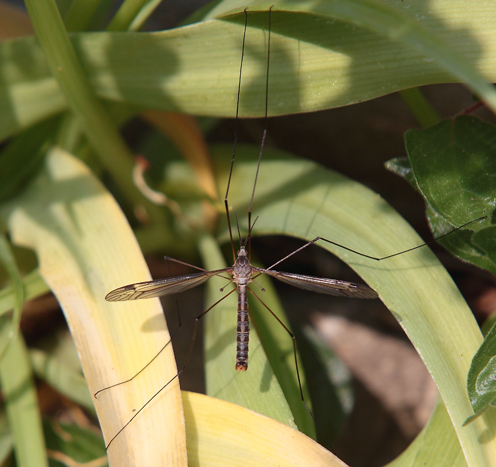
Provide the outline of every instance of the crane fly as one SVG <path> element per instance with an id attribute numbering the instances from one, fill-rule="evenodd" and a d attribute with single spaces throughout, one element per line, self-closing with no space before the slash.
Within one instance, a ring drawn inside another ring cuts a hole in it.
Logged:
<path id="1" fill-rule="evenodd" d="M 249 286 L 259 275 L 266 274 L 280 281 L 305 290 L 340 297 L 371 299 L 377 298 L 376 292 L 366 285 L 326 278 L 277 271 L 273 268 L 286 259 L 317 240 L 308 243 L 266 269 L 253 266 L 250 261 L 251 233 L 253 226 L 251 219 L 252 208 L 267 128 L 268 88 L 269 80 L 271 8 L 269 12 L 265 111 L 265 125 L 248 214 L 248 234 L 243 243 L 238 229 L 240 247 L 236 254 L 233 238 L 228 200 L 235 158 L 242 72 L 248 15 L 245 9 L 245 24 L 237 96 L 235 140 L 224 202 L 229 231 L 234 263 L 231 267 L 210 271 L 190 265 L 201 272 L 126 285 L 113 290 L 106 295 L 105 299 L 111 302 L 136 300 L 160 297 L 189 290 L 200 285 L 215 276 L 225 278 L 237 286 L 196 318 L 193 335 L 184 365 L 177 375 L 150 398 L 114 436 L 107 445 L 107 449 L 112 442 L 156 396 L 185 370 L 193 347 L 199 320 L 217 304 L 236 291 L 238 295 L 237 328 L 236 370 L 242 372 L 248 369 L 249 320 L 247 295 L 251 293 L 256 296 Z M 291 332 L 268 307 L 266 307 L 285 329 L 293 340 L 294 357 L 301 398 L 310 414 L 314 418 L 304 399 L 298 366 L 295 339 Z M 104 388 L 95 393 L 95 397 L 103 391 L 130 381 L 146 369 L 158 356 L 168 344 L 166 344 L 138 373 L 128 380 Z M 184 264 L 180 261 L 166 257 L 165 259 Z"/>
<path id="2" fill-rule="evenodd" d="M 236 284 L 238 295 L 237 344 L 236 371 L 246 371 L 248 366 L 249 318 L 247 296 L 249 283 L 260 274 L 266 274 L 280 281 L 305 290 L 334 296 L 367 299 L 373 299 L 378 297 L 375 291 L 366 285 L 337 280 L 276 271 L 270 268 L 260 268 L 252 266 L 248 257 L 245 245 L 241 245 L 234 265 L 228 268 L 185 275 L 127 285 L 112 291 L 104 298 L 108 301 L 125 301 L 158 297 L 186 291 L 203 283 L 213 276 L 226 277 L 225 273 L 229 275 L 229 280 Z"/>
<path id="3" fill-rule="evenodd" d="M 126 285 L 109 292 L 104 299 L 108 301 L 126 301 L 159 297 L 186 291 L 203 283 L 213 276 L 218 276 L 226 278 L 236 285 L 238 296 L 237 325 L 237 345 L 236 370 L 241 371 L 246 371 L 248 366 L 249 319 L 247 294 L 249 290 L 248 286 L 258 275 L 265 274 L 293 286 L 309 291 L 340 297 L 371 299 L 378 298 L 376 292 L 366 285 L 326 278 L 316 277 L 277 271 L 271 268 L 301 250 L 301 248 L 287 256 L 270 267 L 265 269 L 252 266 L 247 252 L 246 243 L 250 242 L 252 226 L 251 221 L 251 214 L 266 132 L 265 127 L 248 214 L 248 221 L 249 229 L 247 237 L 243 245 L 240 238 L 240 249 L 235 253 L 228 203 L 228 198 L 235 158 L 236 142 L 234 146 L 230 172 L 224 201 L 234 259 L 234 265 L 227 268 L 211 271 L 203 270 L 197 273 Z M 267 61 L 265 117 L 267 121 L 269 67 L 270 59 L 270 22 L 271 8 L 269 12 L 268 46 Z M 245 34 L 243 38 L 243 47 L 240 70 L 236 116 L 237 122 L 239 111 L 239 101 L 247 21 L 247 12 L 245 9 Z"/>
<path id="4" fill-rule="evenodd" d="M 248 234 L 242 242 L 238 224 L 238 231 L 240 247 L 236 254 L 234 245 L 228 200 L 235 158 L 242 72 L 248 14 L 245 9 L 245 26 L 243 40 L 237 99 L 235 140 L 224 202 L 234 263 L 231 267 L 209 271 L 168 257 L 164 259 L 196 268 L 201 272 L 126 285 L 113 290 L 106 295 L 105 300 L 112 302 L 146 299 L 160 297 L 186 291 L 202 284 L 214 276 L 225 278 L 237 287 L 229 292 L 197 317 L 189 350 L 182 368 L 173 379 L 168 382 L 149 399 L 118 432 L 107 445 L 107 449 L 112 442 L 156 396 L 185 370 L 192 351 L 199 320 L 214 307 L 236 290 L 238 295 L 237 320 L 237 342 L 235 370 L 243 372 L 248 369 L 249 322 L 248 301 L 248 293 L 253 294 L 281 324 L 293 340 L 294 358 L 301 399 L 311 416 L 315 419 L 304 399 L 298 364 L 295 339 L 292 333 L 248 286 L 259 276 L 265 274 L 289 285 L 308 291 L 339 297 L 366 299 L 378 298 L 377 293 L 367 285 L 332 279 L 278 271 L 274 269 L 277 265 L 311 245 L 319 241 L 323 241 L 375 261 L 385 260 L 422 247 L 468 225 L 486 218 L 482 217 L 467 223 L 442 236 L 438 237 L 432 241 L 385 257 L 374 257 L 349 248 L 320 236 L 313 239 L 267 268 L 260 268 L 252 265 L 250 259 L 251 233 L 254 225 L 251 221 L 252 209 L 267 129 L 267 120 L 270 53 L 271 7 L 269 11 L 268 44 L 266 80 L 265 125 L 248 212 Z M 95 397 L 101 392 L 132 380 L 147 368 L 166 347 L 168 342 L 141 370 L 130 379 L 99 390 Z"/>

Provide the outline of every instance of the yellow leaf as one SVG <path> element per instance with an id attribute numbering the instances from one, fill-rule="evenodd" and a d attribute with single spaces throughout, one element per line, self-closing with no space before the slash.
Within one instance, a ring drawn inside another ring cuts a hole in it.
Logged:
<path id="1" fill-rule="evenodd" d="M 61 149 L 54 149 L 47 156 L 45 169 L 34 183 L 10 207 L 8 222 L 15 243 L 35 250 L 38 256 L 40 272 L 62 306 L 77 347 L 86 379 L 92 393 L 132 377 L 170 340 L 159 299 L 122 303 L 109 303 L 103 298 L 110 290 L 128 283 L 151 279 L 147 267 L 131 229 L 117 203 L 85 165 Z M 175 380 L 158 396 L 117 436 L 108 449 L 110 465 L 121 466 L 187 466 L 184 423 L 178 382 Z M 107 444 L 154 393 L 177 374 L 172 348 L 168 347 L 155 362 L 133 381 L 100 393 L 95 405 Z"/>
<path id="2" fill-rule="evenodd" d="M 185 414 L 190 467 L 216 467 L 220 466 L 241 467 L 311 466 L 346 467 L 346 464 L 320 445 L 303 434 L 279 422 L 237 405 L 203 395 L 182 391 Z"/>

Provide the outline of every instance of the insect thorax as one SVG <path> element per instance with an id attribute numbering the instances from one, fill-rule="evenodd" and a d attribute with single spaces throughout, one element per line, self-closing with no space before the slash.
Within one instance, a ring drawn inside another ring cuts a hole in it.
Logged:
<path id="1" fill-rule="evenodd" d="M 251 280 L 252 271 L 252 267 L 248 258 L 247 259 L 246 250 L 242 247 L 238 252 L 238 256 L 233 267 L 233 280 L 239 285 L 247 285 Z"/>

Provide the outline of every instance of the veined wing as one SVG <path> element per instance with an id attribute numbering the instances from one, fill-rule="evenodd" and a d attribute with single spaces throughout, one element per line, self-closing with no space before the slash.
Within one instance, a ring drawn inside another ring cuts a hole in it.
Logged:
<path id="1" fill-rule="evenodd" d="M 370 299 L 378 298 L 377 293 L 366 285 L 332 279 L 309 276 L 263 269 L 259 268 L 253 268 L 258 272 L 267 274 L 281 281 L 302 289 L 314 292 L 343 297 Z"/>
<path id="2" fill-rule="evenodd" d="M 108 301 L 122 301 L 144 299 L 162 296 L 181 292 L 197 286 L 203 283 L 211 277 L 217 275 L 230 271 L 232 268 L 217 270 L 184 275 L 162 279 L 144 282 L 127 285 L 113 290 L 106 295 L 105 299 Z"/>

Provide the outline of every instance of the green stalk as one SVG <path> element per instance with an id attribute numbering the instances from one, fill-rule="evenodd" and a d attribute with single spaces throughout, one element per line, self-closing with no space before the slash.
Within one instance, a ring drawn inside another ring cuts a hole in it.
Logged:
<path id="1" fill-rule="evenodd" d="M 26 0 L 26 6 L 38 39 L 45 54 L 51 70 L 59 85 L 71 109 L 81 120 L 85 133 L 97 152 L 103 164 L 113 177 L 119 187 L 134 204 L 141 205 L 146 205 L 150 217 L 155 217 L 157 221 L 162 217 L 160 209 L 149 203 L 143 196 L 134 184 L 132 180 L 133 156 L 120 136 L 104 106 L 96 97 L 87 79 L 84 69 L 79 61 L 68 35 L 54 0 Z"/>
<path id="2" fill-rule="evenodd" d="M 399 94 L 408 106 L 421 126 L 425 128 L 429 127 L 439 122 L 441 118 L 435 109 L 430 104 L 418 88 L 411 88 L 399 92 Z"/>
<path id="3" fill-rule="evenodd" d="M 1 387 L 6 403 L 6 408 L 9 425 L 13 436 L 16 455 L 17 467 L 48 467 L 48 462 L 36 392 L 34 384 L 27 350 L 21 336 L 17 335 L 8 349 L 0 365 L 0 379 Z M 2 340 L 6 340 L 9 327 L 7 319 L 2 319 L 0 323 Z"/>
<path id="4" fill-rule="evenodd" d="M 121 5 L 119 9 L 112 19 L 107 28 L 108 31 L 138 30 L 144 22 L 159 4 L 161 0 L 125 0 Z"/>

